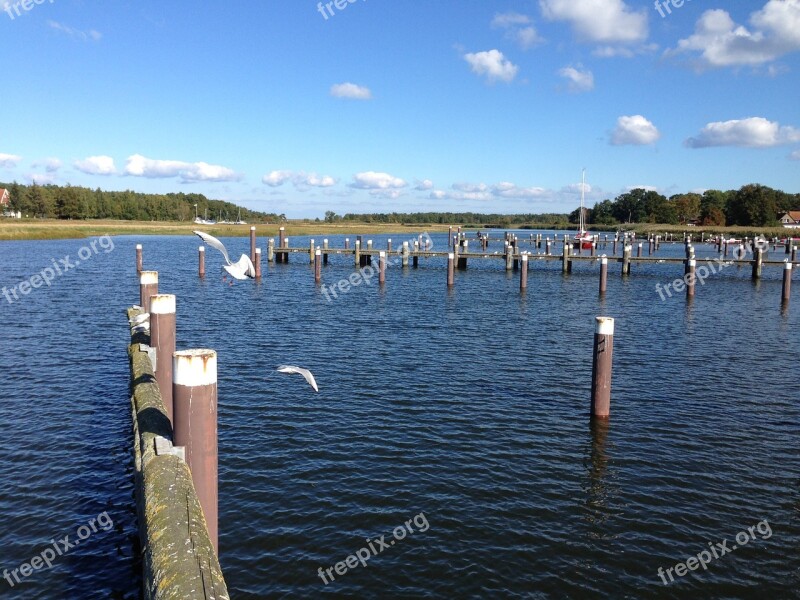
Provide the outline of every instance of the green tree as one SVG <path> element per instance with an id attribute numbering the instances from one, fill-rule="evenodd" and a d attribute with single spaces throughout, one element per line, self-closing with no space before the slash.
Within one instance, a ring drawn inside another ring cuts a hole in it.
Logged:
<path id="1" fill-rule="evenodd" d="M 777 207 L 775 199 L 775 189 L 756 184 L 744 185 L 728 202 L 727 221 L 729 225 L 754 226 L 760 227 L 769 226 L 777 225 Z"/>

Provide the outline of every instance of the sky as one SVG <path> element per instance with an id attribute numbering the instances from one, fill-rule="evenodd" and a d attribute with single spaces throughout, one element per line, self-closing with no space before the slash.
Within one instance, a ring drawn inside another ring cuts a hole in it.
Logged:
<path id="1" fill-rule="evenodd" d="M 641 187 L 668 195 L 760 183 L 795 194 L 800 188 L 800 0 L 526 0 L 484 1 L 335 0 L 241 0 L 237 2 L 37 0 L 0 0 L 0 49 L 3 56 L 0 97 L 0 181 L 67 184 L 114 190 L 197 193 L 292 218 L 322 218 L 326 211 L 349 213 L 437 211 L 500 213 L 568 212 L 579 206 L 582 168 L 586 170 L 586 205 Z"/>

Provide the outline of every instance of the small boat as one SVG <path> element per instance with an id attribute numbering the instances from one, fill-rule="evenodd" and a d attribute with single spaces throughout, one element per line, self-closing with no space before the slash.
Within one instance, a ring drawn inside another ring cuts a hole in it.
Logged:
<path id="1" fill-rule="evenodd" d="M 576 248 L 587 249 L 591 249 L 595 239 L 594 235 L 589 233 L 585 228 L 585 210 L 584 206 L 585 184 L 585 168 L 582 172 L 581 202 L 579 218 L 579 231 L 574 240 L 574 245 Z"/>
<path id="2" fill-rule="evenodd" d="M 235 223 L 237 225 L 244 225 L 248 224 L 246 222 L 241 220 L 241 209 L 239 209 L 237 220 Z"/>

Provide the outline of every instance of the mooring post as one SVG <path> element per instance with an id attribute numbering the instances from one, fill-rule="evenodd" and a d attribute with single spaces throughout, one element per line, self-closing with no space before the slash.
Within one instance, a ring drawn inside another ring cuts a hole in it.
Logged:
<path id="1" fill-rule="evenodd" d="M 459 270 L 467 270 L 467 258 L 465 257 L 459 256 L 457 266 Z M 462 242 L 462 249 L 464 253 L 468 253 L 468 240 L 464 239 Z"/>
<path id="2" fill-rule="evenodd" d="M 253 263 L 255 263 L 255 257 L 256 259 L 255 253 L 257 244 L 256 243 L 256 227 L 251 225 L 250 230 L 250 258 Z"/>
<path id="3" fill-rule="evenodd" d="M 591 247 L 591 251 L 590 255 L 593 257 L 597 256 L 596 255 L 597 246 L 597 242 L 595 241 L 593 241 Z"/>
<path id="4" fill-rule="evenodd" d="M 419 252 L 419 242 L 415 240 L 414 243 L 414 255 L 412 261 L 413 268 L 418 268 L 419 261 L 419 257 L 417 253 Z"/>
<path id="5" fill-rule="evenodd" d="M 786 261 L 785 264 L 783 279 L 782 294 L 782 301 L 784 304 L 788 304 L 790 300 L 791 288 L 791 282 L 793 266 L 793 263 Z"/>
<path id="6" fill-rule="evenodd" d="M 142 271 L 140 274 L 140 305 L 145 313 L 150 313 L 150 297 L 158 294 L 158 271 Z"/>
<path id="7" fill-rule="evenodd" d="M 754 250 L 754 258 L 752 264 L 752 280 L 759 280 L 762 276 L 763 254 L 763 249 L 757 245 Z"/>
<path id="8" fill-rule="evenodd" d="M 373 264 L 372 263 L 372 255 L 367 253 L 364 257 L 365 261 L 364 260 L 365 264 L 364 266 Z M 367 243 L 367 250 L 372 251 L 373 247 L 373 243 L 372 240 L 368 240 Z"/>
<path id="9" fill-rule="evenodd" d="M 632 246 L 625 244 L 623 248 L 623 254 L 622 275 L 630 275 L 630 261 L 632 253 Z"/>
<path id="10" fill-rule="evenodd" d="M 391 253 L 392 251 L 392 241 L 389 237 L 389 239 L 387 239 L 387 247 L 386 251 L 387 253 Z"/>
<path id="11" fill-rule="evenodd" d="M 324 251 L 322 259 L 323 259 L 323 264 L 326 265 L 328 264 L 328 254 L 327 250 L 329 249 L 329 240 L 324 238 L 323 243 L 323 249 Z"/>
<path id="12" fill-rule="evenodd" d="M 345 238 L 344 247 L 345 250 L 349 250 L 350 245 L 350 241 L 349 238 Z"/>
<path id="13" fill-rule="evenodd" d="M 281 249 L 285 247 L 285 230 L 284 226 L 279 228 L 279 233 L 278 248 Z M 287 261 L 284 259 L 288 259 L 288 253 L 282 254 L 279 252 L 277 256 L 277 261 L 279 264 Z"/>
<path id="14" fill-rule="evenodd" d="M 361 247 L 360 248 L 361 241 L 358 239 L 355 240 L 354 262 L 356 268 L 361 268 L 361 257 L 360 253 Z"/>
<path id="15" fill-rule="evenodd" d="M 282 262 L 288 264 L 289 260 L 289 243 L 290 245 L 289 237 L 285 237 L 284 240 L 284 246 L 285 250 L 283 254 L 283 257 Z"/>
<path id="16" fill-rule="evenodd" d="M 791 257 L 791 262 L 796 262 L 797 252 L 797 247 L 795 246 L 794 245 L 792 250 Z"/>
<path id="17" fill-rule="evenodd" d="M 214 350 L 195 349 L 175 352 L 173 358 L 174 446 L 185 447 L 185 460 L 190 470 L 201 508 L 204 513 L 210 540 L 218 553 L 218 487 L 217 404 L 217 356 Z"/>
<path id="18" fill-rule="evenodd" d="M 409 259 L 409 245 L 408 241 L 404 241 L 402 245 L 402 267 L 408 267 Z"/>
<path id="19" fill-rule="evenodd" d="M 154 367 L 154 373 L 159 390 L 170 421 L 173 422 L 173 365 L 172 356 L 176 349 L 176 296 L 169 294 L 152 295 L 150 301 L 150 344 L 156 351 L 156 359 Z"/>
<path id="20" fill-rule="evenodd" d="M 315 260 L 315 243 L 314 239 L 310 239 L 309 254 L 309 264 L 314 264 Z"/>
<path id="21" fill-rule="evenodd" d="M 695 296 L 695 288 L 696 278 L 695 274 L 696 270 L 696 261 L 693 257 L 687 260 L 686 294 L 688 300 Z"/>
<path id="22" fill-rule="evenodd" d="M 614 319 L 607 317 L 596 317 L 596 327 L 595 331 L 591 391 L 591 414 L 593 418 L 607 419 L 610 415 L 610 407 L 612 374 L 614 327 Z"/>
<path id="23" fill-rule="evenodd" d="M 379 284 L 384 286 L 386 279 L 386 251 L 379 251 Z"/>
<path id="24" fill-rule="evenodd" d="M 255 279 L 260 280 L 262 276 L 262 253 L 261 248 L 256 247 L 255 252 L 255 260 L 253 261 L 255 270 Z"/>
<path id="25" fill-rule="evenodd" d="M 787 234 L 785 245 L 785 254 L 789 255 L 791 252 L 792 241 L 793 239 L 791 235 Z"/>
<path id="26" fill-rule="evenodd" d="M 637 248 L 637 257 L 640 258 L 642 257 L 643 246 L 643 242 L 639 242 Z"/>
<path id="27" fill-rule="evenodd" d="M 601 258 L 599 290 L 600 295 L 604 295 L 606 293 L 607 285 L 608 257 L 604 254 Z"/>
<path id="28" fill-rule="evenodd" d="M 617 243 L 618 241 L 616 236 L 614 240 L 613 239 L 612 251 L 612 255 L 616 256 L 617 250 Z"/>
<path id="29" fill-rule="evenodd" d="M 447 280 L 447 287 L 454 287 L 455 254 L 452 251 L 448 255 Z"/>
<path id="30" fill-rule="evenodd" d="M 728 252 L 728 242 L 729 241 L 725 240 L 723 242 L 723 258 L 727 258 Z"/>
<path id="31" fill-rule="evenodd" d="M 141 273 L 143 269 L 143 250 L 141 244 L 137 244 L 135 248 L 136 252 L 136 263 L 137 273 Z"/>
<path id="32" fill-rule="evenodd" d="M 562 261 L 562 273 L 568 273 L 568 265 L 569 245 L 565 242 L 563 246 Z"/>
<path id="33" fill-rule="evenodd" d="M 205 247 L 201 245 L 198 249 L 198 261 L 199 259 L 198 271 L 199 277 L 202 278 L 205 276 Z"/>
<path id="34" fill-rule="evenodd" d="M 315 282 L 320 284 L 321 280 L 322 253 L 320 248 L 316 248 L 314 256 L 314 264 Z"/>
<path id="35" fill-rule="evenodd" d="M 267 261 L 270 263 L 274 262 L 275 258 L 274 248 L 275 242 L 274 238 L 269 238 L 268 242 L 267 257 Z"/>
<path id="36" fill-rule="evenodd" d="M 550 254 L 551 256 L 551 242 L 549 238 L 549 236 L 546 241 L 545 250 L 545 254 L 549 256 Z"/>
<path id="37" fill-rule="evenodd" d="M 527 288 L 528 272 L 528 254 L 524 252 L 521 256 L 520 281 L 520 290 L 524 292 Z"/>

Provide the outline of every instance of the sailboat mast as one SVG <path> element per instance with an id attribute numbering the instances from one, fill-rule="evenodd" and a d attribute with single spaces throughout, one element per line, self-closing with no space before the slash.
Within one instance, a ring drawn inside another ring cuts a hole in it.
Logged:
<path id="1" fill-rule="evenodd" d="M 582 235 L 585 231 L 584 208 L 585 181 L 585 169 L 583 169 L 582 172 L 581 197 L 580 214 L 579 218 L 580 228 L 580 234 Z"/>

